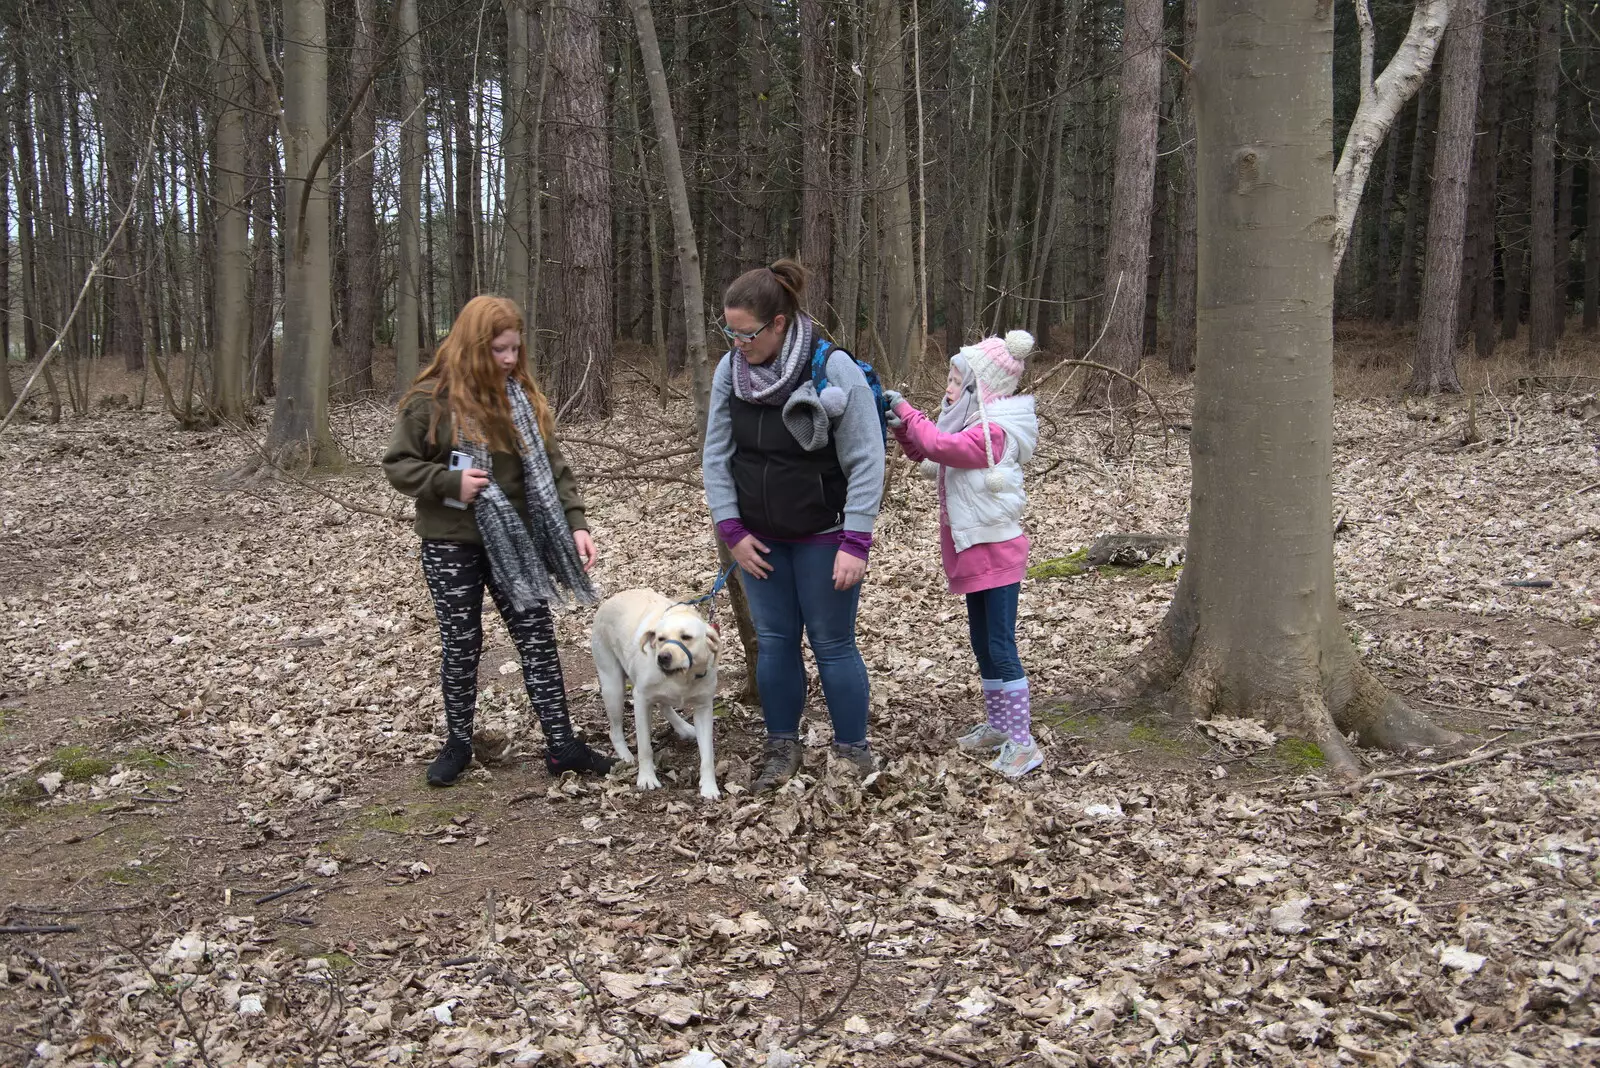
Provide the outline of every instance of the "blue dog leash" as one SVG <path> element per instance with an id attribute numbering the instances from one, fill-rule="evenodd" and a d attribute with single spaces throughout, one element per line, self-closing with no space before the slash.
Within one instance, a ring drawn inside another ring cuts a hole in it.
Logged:
<path id="1" fill-rule="evenodd" d="M 720 573 L 709 592 L 693 599 L 676 602 L 675 606 L 697 606 L 702 603 L 711 602 L 709 613 L 711 627 L 719 629 L 715 621 L 715 597 L 725 586 L 730 575 L 736 564 L 731 562 L 727 568 Z M 687 659 L 685 670 L 692 669 L 694 662 L 693 654 L 683 643 L 675 639 L 667 639 L 660 644 L 676 644 L 683 650 Z"/>

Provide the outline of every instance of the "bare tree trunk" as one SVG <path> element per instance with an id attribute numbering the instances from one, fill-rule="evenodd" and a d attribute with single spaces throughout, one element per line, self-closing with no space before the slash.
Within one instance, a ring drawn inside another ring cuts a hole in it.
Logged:
<path id="1" fill-rule="evenodd" d="M 1555 318 L 1556 304 L 1554 259 L 1555 239 L 1555 143 L 1560 64 L 1560 24 L 1561 0 L 1539 0 L 1535 62 L 1535 87 L 1532 123 L 1530 218 L 1529 248 L 1530 247 L 1528 359 L 1536 364 L 1548 361 L 1554 354 L 1556 337 Z"/>
<path id="2" fill-rule="evenodd" d="M 527 316 L 531 305 L 530 291 L 534 192 L 532 188 L 529 155 L 531 143 L 532 95 L 530 91 L 530 16 L 527 0 L 504 0 L 507 23 L 507 85 L 502 100 L 502 128 L 504 132 L 504 168 L 506 188 L 504 231 L 506 293 Z"/>
<path id="3" fill-rule="evenodd" d="M 0 165 L 0 413 L 9 413 L 16 403 L 16 393 L 9 376 L 9 365 L 11 358 L 11 328 L 12 307 L 10 282 L 12 266 L 10 231 L 11 219 L 10 166 Z M 6 134 L 10 130 L 9 96 L 0 90 L 0 134 Z"/>
<path id="4" fill-rule="evenodd" d="M 475 234 L 480 204 L 474 200 L 474 159 L 476 155 L 470 109 L 470 99 L 474 87 L 467 83 L 469 67 L 454 84 L 450 111 L 454 154 L 454 219 L 452 229 L 452 289 L 453 311 L 457 311 L 476 294 L 475 281 Z"/>
<path id="5" fill-rule="evenodd" d="M 1552 298 L 1553 305 L 1552 318 L 1556 339 L 1564 336 L 1569 302 L 1568 298 L 1570 281 L 1570 253 L 1573 224 L 1573 194 L 1575 167 L 1572 157 L 1564 157 L 1558 170 L 1556 219 L 1553 246 L 1554 280 Z"/>
<path id="6" fill-rule="evenodd" d="M 233 0 L 208 0 L 210 44 L 220 107 L 216 127 L 212 177 L 216 214 L 215 269 L 215 319 L 217 332 L 211 352 L 213 416 L 229 424 L 240 424 L 247 415 L 246 387 L 250 320 L 247 300 L 250 268 L 248 188 L 246 183 L 245 100 L 251 87 L 250 72 L 243 49 L 248 37 L 242 6 L 236 8 Z"/>
<path id="7" fill-rule="evenodd" d="M 1367 0 L 1354 0 L 1361 40 L 1359 81 L 1360 100 L 1334 173 L 1335 200 L 1334 267 L 1337 274 L 1373 160 L 1403 106 L 1421 88 L 1450 18 L 1452 0 L 1417 0 L 1408 32 L 1380 76 L 1373 78 L 1375 34 Z"/>
<path id="8" fill-rule="evenodd" d="M 427 152 L 427 118 L 423 90 L 421 44 L 418 34 L 417 0 L 392 0 L 402 5 L 399 13 L 401 90 L 400 103 L 401 127 L 400 146 L 397 277 L 395 319 L 396 370 L 393 394 L 397 399 L 410 387 L 421 367 L 421 323 L 422 277 L 420 200 L 424 159 Z"/>
<path id="9" fill-rule="evenodd" d="M 1433 193 L 1430 205 L 1421 319 L 1409 391 L 1414 393 L 1461 392 L 1455 364 L 1463 250 L 1465 245 L 1469 182 L 1472 168 L 1482 49 L 1482 26 L 1486 0 L 1460 0 L 1445 41 L 1440 96 L 1440 116 L 1433 170 Z"/>
<path id="10" fill-rule="evenodd" d="M 378 242 L 374 193 L 376 143 L 375 94 L 363 91 L 380 60 L 373 0 L 350 0 L 353 18 L 349 76 L 350 98 L 363 94 L 347 125 L 345 173 L 345 220 L 347 299 L 342 335 L 341 395 L 360 396 L 373 392 L 373 352 L 378 280 Z"/>
<path id="11" fill-rule="evenodd" d="M 549 56 L 553 71 L 552 126 L 558 134 L 554 155 L 561 161 L 555 176 L 561 208 L 562 313 L 555 355 L 555 391 L 562 413 L 596 419 L 610 413 L 613 339 L 612 298 L 611 162 L 608 135 L 610 118 L 605 97 L 606 80 L 601 61 L 600 21 L 603 12 L 600 0 L 568 0 L 552 34 Z"/>
<path id="12" fill-rule="evenodd" d="M 1146 289 L 1162 63 L 1162 10 L 1160 0 L 1127 0 L 1125 10 L 1120 111 L 1116 137 L 1115 176 L 1110 209 L 1111 232 L 1105 260 L 1106 320 L 1099 360 L 1131 376 L 1141 362 L 1144 298 Z M 1123 380 L 1097 373 L 1089 376 L 1080 399 L 1084 402 L 1102 403 L 1109 389 L 1113 403 L 1120 405 L 1132 399 L 1131 387 Z"/>
<path id="13" fill-rule="evenodd" d="M 705 330 L 705 304 L 699 254 L 669 92 L 649 0 L 627 0 L 635 23 L 665 173 L 667 194 L 673 220 L 697 421 L 697 438 L 703 440 L 709 417 L 711 372 Z M 730 582 L 728 588 L 746 661 L 746 682 L 742 699 L 759 701 L 756 678 L 758 651 L 756 635 L 740 583 Z M 719 566 L 728 567 L 732 559 L 718 538 Z"/>
<path id="14" fill-rule="evenodd" d="M 1176 211 L 1177 229 L 1174 259 L 1173 299 L 1169 371 L 1174 375 L 1186 375 L 1194 370 L 1195 331 L 1196 237 L 1197 188 L 1193 75 L 1185 75 L 1178 102 L 1181 178 L 1178 207 Z M 1184 0 L 1184 58 L 1188 69 L 1193 67 L 1197 0 Z"/>
<path id="15" fill-rule="evenodd" d="M 838 338 L 847 350 L 856 351 L 859 344 L 858 330 L 863 302 L 862 289 L 863 233 L 864 229 L 863 208 L 865 202 L 867 121 L 871 105 L 869 87 L 862 59 L 866 42 L 865 13 L 861 8 L 852 8 L 851 20 L 853 65 L 850 77 L 855 89 L 855 109 L 852 122 L 850 167 L 844 222 L 838 233 L 840 243 L 836 262 L 841 264 L 838 291 L 835 302 L 838 318 Z"/>
<path id="16" fill-rule="evenodd" d="M 1585 222 L 1584 294 L 1583 329 L 1586 333 L 1593 333 L 1600 325 L 1600 156 L 1592 148 L 1588 164 Z"/>
<path id="17" fill-rule="evenodd" d="M 812 313 L 826 326 L 838 321 L 831 308 L 830 272 L 831 268 L 833 186 L 832 182 L 831 131 L 832 103 L 827 75 L 829 58 L 826 0 L 798 0 L 799 36 L 801 55 L 799 114 L 801 127 L 802 191 L 800 258 L 809 270 L 808 300 Z"/>
<path id="18" fill-rule="evenodd" d="M 340 458 L 329 431 L 328 414 L 332 338 L 329 188 L 325 167 L 311 168 L 314 155 L 327 140 L 328 62 L 325 0 L 285 0 L 283 66 L 284 76 L 283 129 L 287 206 L 283 360 L 269 443 L 279 464 L 336 466 Z"/>
<path id="19" fill-rule="evenodd" d="M 126 17 L 119 19 L 115 5 L 99 0 L 93 5 L 97 22 L 95 54 L 100 65 L 100 107 L 109 121 L 103 122 L 106 143 L 105 166 L 111 213 L 117 213 L 127 207 L 131 195 L 136 154 L 130 131 L 135 125 L 131 120 L 126 72 L 116 64 L 118 34 L 128 28 Z M 139 228 L 126 225 L 118 235 L 107 261 L 108 283 L 111 290 L 111 325 L 107 332 L 116 350 L 120 350 L 125 371 L 141 371 L 144 366 L 144 345 L 135 242 Z"/>
<path id="20" fill-rule="evenodd" d="M 1377 221 L 1377 238 L 1373 318 L 1378 321 L 1387 321 L 1394 314 L 1393 273 L 1391 254 L 1393 225 L 1392 220 L 1396 187 L 1397 160 L 1399 155 L 1399 136 L 1387 137 L 1384 145 L 1385 163 Z"/>
<path id="21" fill-rule="evenodd" d="M 253 253 L 252 282 L 251 366 L 253 371 L 251 387 L 257 400 L 263 400 L 274 393 L 274 333 L 276 321 L 276 268 L 279 261 L 278 236 L 274 229 L 275 201 L 282 191 L 278 175 L 278 154 L 272 117 L 280 107 L 275 90 L 258 71 L 252 79 L 256 113 L 246 119 L 250 137 L 250 171 Z M 255 40 L 258 29 L 252 24 L 250 39 Z"/>
<path id="22" fill-rule="evenodd" d="M 967 188 L 960 168 L 943 166 L 938 168 L 940 207 L 937 216 L 943 219 L 940 262 L 943 278 L 944 346 L 947 352 L 953 352 L 966 341 L 966 308 L 965 281 L 971 266 L 971 251 L 962 199 Z M 938 9 L 941 17 L 937 27 L 943 50 L 933 89 L 935 104 L 935 139 L 952 158 L 961 158 L 964 142 L 965 125 L 961 118 L 963 95 L 952 88 L 957 82 L 958 43 L 961 37 L 957 27 L 965 9 L 958 0 L 942 0 Z"/>
<path id="23" fill-rule="evenodd" d="M 1304 222 L 1334 215 L 1333 187 L 1326 180 L 1330 142 L 1332 5 L 1287 8 L 1276 0 L 1213 0 L 1200 6 L 1195 69 L 1199 167 L 1199 323 L 1191 453 L 1193 484 L 1187 558 L 1171 608 L 1122 691 L 1172 688 L 1174 705 L 1196 716 L 1243 715 L 1264 719 L 1316 744 L 1336 774 L 1353 778 L 1360 768 L 1343 735 L 1354 732 L 1362 744 L 1401 749 L 1459 741 L 1410 711 L 1362 666 L 1339 620 L 1335 589 L 1331 476 L 1333 431 L 1332 334 L 1334 251 L 1325 232 Z"/>
<path id="24" fill-rule="evenodd" d="M 916 329 L 917 298 L 906 128 L 906 81 L 901 14 L 898 0 L 874 0 L 872 50 L 878 59 L 873 72 L 873 138 L 877 167 L 875 171 L 876 206 L 887 287 L 887 332 L 884 338 L 886 377 L 899 381 L 907 380 L 923 347 Z"/>
<path id="25" fill-rule="evenodd" d="M 1417 312 L 1417 238 L 1421 220 L 1428 142 L 1431 94 L 1424 88 L 1417 96 L 1416 122 L 1412 142 L 1405 211 L 1402 222 L 1393 314 L 1393 321 L 1402 325 L 1415 320 Z"/>

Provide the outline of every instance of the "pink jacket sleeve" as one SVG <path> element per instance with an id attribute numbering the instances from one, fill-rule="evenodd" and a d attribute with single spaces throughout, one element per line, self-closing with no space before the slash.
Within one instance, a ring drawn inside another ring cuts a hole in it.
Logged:
<path id="1" fill-rule="evenodd" d="M 908 457 L 917 461 L 928 459 L 948 467 L 978 469 L 988 467 L 988 458 L 985 451 L 982 422 L 955 434 L 942 433 L 931 419 L 905 401 L 894 409 L 904 422 L 903 426 L 894 429 L 894 433 Z M 988 423 L 994 458 L 998 461 L 1004 452 L 1005 436 L 1001 427 L 994 423 Z"/>

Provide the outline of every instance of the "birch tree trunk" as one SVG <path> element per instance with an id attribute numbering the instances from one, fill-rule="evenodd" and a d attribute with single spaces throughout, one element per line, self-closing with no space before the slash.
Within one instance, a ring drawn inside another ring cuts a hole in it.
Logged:
<path id="1" fill-rule="evenodd" d="M 1410 711 L 1363 667 L 1339 620 L 1335 591 L 1331 478 L 1333 429 L 1332 342 L 1334 190 L 1325 175 L 1330 150 L 1332 7 L 1265 0 L 1201 0 L 1195 68 L 1199 190 L 1199 313 L 1191 456 L 1193 478 L 1187 558 L 1172 606 L 1122 693 L 1171 688 L 1175 706 L 1195 716 L 1253 716 L 1317 744 L 1335 774 L 1353 778 L 1360 768 L 1343 735 L 1354 731 L 1362 744 L 1401 749 L 1459 741 Z"/>
<path id="2" fill-rule="evenodd" d="M 1556 336 L 1555 320 L 1556 304 L 1554 259 L 1555 241 L 1555 144 L 1560 62 L 1560 24 L 1561 0 L 1539 0 L 1535 62 L 1535 88 L 1532 124 L 1529 250 L 1530 248 L 1528 359 L 1536 364 L 1547 361 L 1554 356 Z"/>
<path id="3" fill-rule="evenodd" d="M 1333 234 L 1335 274 L 1339 269 L 1372 162 L 1401 109 L 1420 90 L 1450 19 L 1452 0 L 1417 0 L 1408 32 L 1380 76 L 1373 78 L 1375 36 L 1368 0 L 1355 0 L 1361 43 L 1359 103 L 1334 172 L 1335 220 Z"/>
<path id="4" fill-rule="evenodd" d="M 397 277 L 395 324 L 396 371 L 393 394 L 396 399 L 407 390 L 421 368 L 421 322 L 422 279 L 420 198 L 427 135 L 418 23 L 417 0 L 392 0 L 402 5 L 399 14 L 401 86 L 400 107 L 402 121 L 400 147 Z"/>
<path id="5" fill-rule="evenodd" d="M 561 261 L 562 317 L 553 357 L 555 391 L 561 413 L 594 419 L 610 413 L 613 330 L 610 118 L 605 97 L 606 81 L 601 54 L 600 23 L 603 13 L 600 0 L 568 0 L 564 5 L 548 56 L 553 69 L 552 129 L 555 133 L 554 156 L 560 160 L 555 176 L 561 208 Z"/>
<path id="6" fill-rule="evenodd" d="M 1433 170 L 1433 191 L 1430 204 L 1421 315 L 1409 392 L 1427 395 L 1461 391 L 1455 364 L 1460 293 L 1482 53 L 1482 30 L 1485 0 L 1460 0 L 1445 41 L 1440 96 L 1440 113 Z"/>
<path id="7" fill-rule="evenodd" d="M 1142 334 L 1147 277 L 1162 62 L 1162 6 L 1160 0 L 1126 0 L 1119 119 L 1116 132 L 1115 175 L 1110 208 L 1110 232 L 1105 263 L 1106 318 L 1099 360 L 1129 375 L 1137 371 L 1142 355 Z M 1112 403 L 1120 406 L 1133 398 L 1129 384 L 1097 372 L 1086 381 L 1081 401 L 1100 403 L 1109 395 Z"/>
<path id="8" fill-rule="evenodd" d="M 696 410 L 696 437 L 703 441 L 709 417 L 711 372 L 705 327 L 705 301 L 698 248 L 667 81 L 649 0 L 627 0 L 636 28 L 666 182 L 666 189 L 673 223 L 693 391 Z M 732 581 L 727 585 L 746 662 L 746 681 L 741 700 L 759 701 L 756 677 L 758 650 L 757 639 L 741 584 Z M 729 566 L 732 559 L 716 535 L 720 568 Z"/>
<path id="9" fill-rule="evenodd" d="M 327 140 L 328 63 L 325 0 L 286 0 L 284 13 L 283 94 L 283 132 L 287 205 L 283 360 L 269 443 L 275 462 L 283 466 L 335 466 L 340 458 L 329 431 L 328 408 L 332 345 L 330 238 L 330 201 L 326 168 L 311 169 L 312 159 Z"/>
<path id="10" fill-rule="evenodd" d="M 235 426 L 246 418 L 246 375 L 249 364 L 249 310 L 247 301 L 250 269 L 249 206 L 246 179 L 245 113 L 243 103 L 251 82 L 243 45 L 248 38 L 242 11 L 230 0 L 209 0 L 208 8 L 213 68 L 219 101 L 212 172 L 213 197 L 216 205 L 215 321 L 218 329 L 212 349 L 212 409 L 216 418 Z"/>

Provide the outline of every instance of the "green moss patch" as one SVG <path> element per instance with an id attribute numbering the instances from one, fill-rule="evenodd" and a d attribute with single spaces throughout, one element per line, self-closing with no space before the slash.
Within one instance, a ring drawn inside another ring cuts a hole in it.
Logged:
<path id="1" fill-rule="evenodd" d="M 1310 769 L 1323 767 L 1327 763 L 1325 755 L 1317 744 L 1293 737 L 1280 740 L 1273 748 L 1277 757 L 1294 769 Z"/>
<path id="2" fill-rule="evenodd" d="M 1087 548 L 1082 548 L 1068 555 L 1045 560 L 1029 567 L 1026 574 L 1031 579 L 1069 578 L 1083 574 L 1092 569 L 1086 564 Z"/>

